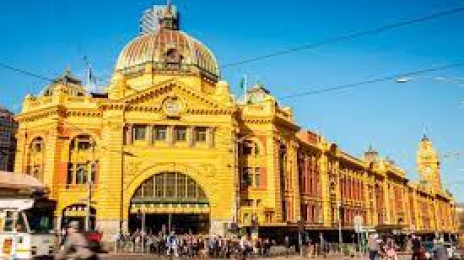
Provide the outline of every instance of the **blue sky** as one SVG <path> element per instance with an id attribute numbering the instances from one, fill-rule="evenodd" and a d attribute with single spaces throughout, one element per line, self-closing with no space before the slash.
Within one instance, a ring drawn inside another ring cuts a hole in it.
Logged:
<path id="1" fill-rule="evenodd" d="M 367 85 L 360 88 L 309 96 L 282 101 L 293 107 L 299 124 L 309 129 L 320 132 L 343 149 L 356 156 L 361 156 L 371 143 L 383 156 L 388 156 L 407 171 L 408 178 L 416 178 L 415 155 L 418 142 L 425 131 L 441 153 L 464 151 L 464 126 L 462 122 L 464 111 L 464 86 L 430 79 L 434 77 L 461 78 L 464 83 L 464 67 L 426 74 L 407 84 L 398 84 L 393 81 Z M 381 1 L 357 0 L 346 1 L 258 0 L 176 0 L 182 15 L 182 29 L 203 42 L 215 53 L 220 64 L 225 64 L 286 48 L 319 41 L 326 38 L 427 15 L 464 5 L 463 1 L 441 0 L 403 1 L 399 0 Z M 20 1 L 4 1 L 0 10 L 0 62 L 25 69 L 52 78 L 62 73 L 68 65 L 76 75 L 84 75 L 83 55 L 88 56 L 100 78 L 109 78 L 119 52 L 138 32 L 138 20 L 143 10 L 164 1 L 146 0 L 132 1 L 84 0 L 24 0 Z M 343 42 L 222 70 L 223 79 L 229 81 L 235 93 L 239 94 L 238 84 L 242 75 L 265 83 L 268 89 L 277 97 L 404 72 L 464 61 L 464 12 L 347 42 Z M 0 68 L 0 103 L 18 113 L 25 93 L 37 93 L 45 86 L 46 82 Z M 445 186 L 454 192 L 459 201 L 464 201 L 464 157 L 443 158 L 442 165 Z"/>

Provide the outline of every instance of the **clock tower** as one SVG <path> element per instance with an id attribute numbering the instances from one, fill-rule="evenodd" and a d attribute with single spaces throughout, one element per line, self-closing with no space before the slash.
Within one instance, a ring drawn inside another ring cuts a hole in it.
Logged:
<path id="1" fill-rule="evenodd" d="M 441 178 L 440 167 L 439 155 L 433 147 L 432 143 L 426 135 L 424 135 L 419 144 L 417 154 L 417 166 L 421 181 L 424 182 L 435 190 L 442 190 Z"/>

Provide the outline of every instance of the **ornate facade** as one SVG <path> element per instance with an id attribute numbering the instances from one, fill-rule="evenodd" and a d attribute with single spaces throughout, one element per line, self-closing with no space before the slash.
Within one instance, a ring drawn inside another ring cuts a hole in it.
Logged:
<path id="1" fill-rule="evenodd" d="M 14 160 L 16 145 L 16 141 L 15 136 L 18 125 L 14 119 L 13 113 L 4 108 L 0 106 L 0 171 L 12 171 L 14 167 Z"/>
<path id="2" fill-rule="evenodd" d="M 139 35 L 123 49 L 118 59 L 112 79 L 104 94 L 91 94 L 68 72 L 49 86 L 38 96 L 27 96 L 17 118 L 19 125 L 15 171 L 31 174 L 42 180 L 50 190 L 50 196 L 58 200 L 57 219 L 83 218 L 90 203 L 90 221 L 106 234 L 140 227 L 138 215 L 145 215 L 148 229 L 157 230 L 167 228 L 186 232 L 186 227 L 195 232 L 227 233 L 234 229 L 259 226 L 260 230 L 295 229 L 299 223 L 309 230 L 336 230 L 341 219 L 345 231 L 353 230 L 354 216 L 361 216 L 367 229 L 396 227 L 417 232 L 453 233 L 456 229 L 454 198 L 441 188 L 438 158 L 428 139 L 421 140 L 418 157 L 418 168 L 424 180 L 420 183 L 410 182 L 405 176 L 405 172 L 390 161 L 379 157 L 371 148 L 363 158 L 356 158 L 344 152 L 324 137 L 302 129 L 295 123 L 291 108 L 283 106 L 262 86 L 253 86 L 242 101 L 234 100 L 227 82 L 220 80 L 219 66 L 213 54 L 207 47 L 178 28 L 179 24 L 168 5 L 161 14 L 160 27 L 156 32 Z"/>

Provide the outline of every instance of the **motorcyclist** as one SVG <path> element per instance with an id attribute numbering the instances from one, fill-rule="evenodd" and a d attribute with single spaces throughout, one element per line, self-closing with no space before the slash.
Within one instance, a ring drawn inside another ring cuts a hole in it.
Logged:
<path id="1" fill-rule="evenodd" d="M 87 240 L 83 234 L 79 232 L 79 224 L 77 221 L 73 221 L 68 224 L 67 229 L 67 235 L 64 244 L 62 248 L 55 257 L 55 259 L 72 259 L 93 260 L 98 259 L 96 254 L 90 250 L 89 245 Z"/>

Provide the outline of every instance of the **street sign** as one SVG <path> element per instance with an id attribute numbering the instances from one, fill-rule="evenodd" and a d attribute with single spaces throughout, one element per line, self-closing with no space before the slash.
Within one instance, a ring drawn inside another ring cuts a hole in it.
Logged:
<path id="1" fill-rule="evenodd" d="M 362 227 L 363 223 L 363 219 L 362 216 L 358 215 L 357 214 L 354 218 L 354 228 L 356 233 L 358 233 L 362 232 L 363 226 Z"/>

